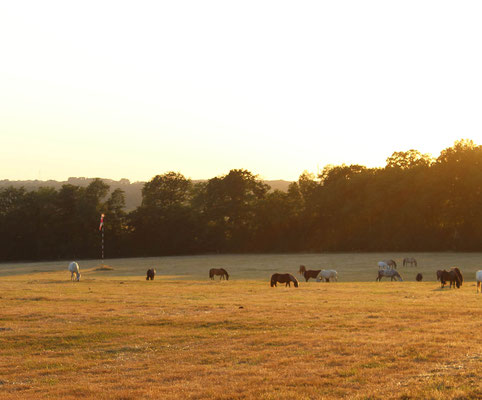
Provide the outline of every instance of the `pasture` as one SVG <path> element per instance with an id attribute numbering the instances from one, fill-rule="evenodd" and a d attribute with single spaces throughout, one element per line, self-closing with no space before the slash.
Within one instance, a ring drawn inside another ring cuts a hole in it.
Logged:
<path id="1" fill-rule="evenodd" d="M 481 294 L 476 294 L 475 276 L 482 254 L 415 254 L 420 267 L 397 267 L 405 282 L 376 281 L 378 260 L 392 258 L 399 263 L 404 255 L 371 254 L 234 255 L 105 260 L 114 269 L 95 271 L 100 262 L 78 260 L 82 275 L 81 282 L 71 282 L 68 262 L 0 264 L 0 398 L 11 399 L 317 399 L 353 398 L 358 399 L 474 399 L 482 397 L 481 371 L 482 367 Z M 296 272 L 300 263 L 310 268 L 334 268 L 339 272 L 339 283 L 304 282 Z M 461 289 L 440 289 L 434 270 L 454 266 L 461 267 L 465 280 Z M 275 272 L 290 272 L 300 280 L 300 288 L 269 288 L 269 276 Z M 225 267 L 231 276 L 229 281 L 209 280 L 208 269 Z M 155 281 L 146 281 L 145 272 L 150 266 L 157 269 Z M 415 282 L 416 272 L 423 272 L 424 282 Z"/>

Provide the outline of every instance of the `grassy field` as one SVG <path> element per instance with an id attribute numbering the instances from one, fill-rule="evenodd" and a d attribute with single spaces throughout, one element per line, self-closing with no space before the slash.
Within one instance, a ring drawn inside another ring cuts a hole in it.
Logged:
<path id="1" fill-rule="evenodd" d="M 421 268 L 399 268 L 405 282 L 374 282 L 378 259 L 401 257 L 377 254 L 219 256 L 116 260 L 106 260 L 114 269 L 110 271 L 95 271 L 98 261 L 79 261 L 83 274 L 81 282 L 71 283 L 66 263 L 0 264 L 0 399 L 320 399 L 346 398 L 363 399 L 482 399 L 482 337 L 481 322 L 482 294 L 476 294 L 474 274 L 480 254 L 437 254 L 416 254 Z M 300 262 L 311 268 L 322 267 L 339 269 L 339 283 L 301 282 L 299 288 L 269 288 L 268 279 L 272 272 L 295 272 Z M 466 279 L 461 289 L 441 289 L 431 276 L 436 268 L 460 265 Z M 233 277 L 228 281 L 209 281 L 206 269 L 224 265 Z M 150 265 L 159 270 L 155 280 L 147 282 L 144 273 Z M 420 283 L 412 282 L 417 271 L 433 280 Z"/>
<path id="2" fill-rule="evenodd" d="M 197 280 L 207 278 L 209 269 L 223 267 L 227 269 L 233 279 L 266 280 L 275 272 L 286 272 L 297 273 L 300 264 L 304 264 L 308 269 L 334 269 L 338 271 L 340 281 L 347 282 L 375 281 L 378 269 L 377 262 L 386 259 L 394 259 L 398 264 L 398 269 L 405 281 L 414 281 L 417 273 L 421 272 L 424 276 L 424 280 L 436 281 L 436 269 L 448 269 L 453 266 L 458 266 L 469 280 L 475 280 L 475 271 L 482 269 L 482 253 L 417 253 L 413 254 L 391 253 L 332 253 L 330 254 L 289 254 L 247 255 L 216 255 L 173 257 L 139 258 L 105 260 L 105 264 L 114 266 L 114 271 L 108 273 L 101 271 L 90 271 L 89 276 L 93 278 L 109 276 L 140 276 L 145 275 L 147 268 L 155 267 L 159 275 L 174 276 L 178 279 Z M 0 264 L 0 277 L 5 276 L 43 272 L 64 272 L 68 264 L 67 260 L 55 262 Z M 91 270 L 100 265 L 99 260 L 80 260 L 79 264 L 82 270 Z M 414 256 L 418 262 L 418 267 L 402 267 L 402 259 L 407 256 Z"/>

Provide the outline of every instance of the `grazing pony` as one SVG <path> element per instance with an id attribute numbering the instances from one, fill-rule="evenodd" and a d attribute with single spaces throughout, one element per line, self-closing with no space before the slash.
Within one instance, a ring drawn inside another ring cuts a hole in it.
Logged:
<path id="1" fill-rule="evenodd" d="M 75 281 L 79 281 L 81 276 L 80 271 L 79 265 L 75 262 L 71 262 L 68 267 L 68 269 L 71 273 L 71 281 L 73 281 L 74 279 L 74 273 L 76 276 Z"/>
<path id="2" fill-rule="evenodd" d="M 478 294 L 480 289 L 481 294 L 482 292 L 482 270 L 480 270 L 476 272 L 477 291 Z"/>
<path id="3" fill-rule="evenodd" d="M 209 275 L 210 279 L 214 280 L 214 276 L 216 275 L 220 276 L 220 280 L 223 279 L 229 280 L 229 275 L 226 270 L 222 268 L 218 269 L 214 269 L 214 268 L 209 270 Z"/>
<path id="4" fill-rule="evenodd" d="M 306 268 L 304 265 L 300 265 L 299 270 L 298 272 L 305 277 L 306 283 L 310 278 L 317 279 L 318 274 L 322 271 L 320 270 L 306 270 Z"/>
<path id="5" fill-rule="evenodd" d="M 408 266 L 409 263 L 411 267 L 412 266 L 415 265 L 416 268 L 417 266 L 417 262 L 415 258 L 411 257 L 407 257 L 403 259 L 403 266 Z"/>
<path id="6" fill-rule="evenodd" d="M 443 289 L 447 282 L 447 281 L 450 282 L 450 289 L 453 285 L 454 289 L 455 287 L 460 288 L 461 283 L 459 274 L 454 270 L 447 271 L 445 270 L 437 270 L 437 280 L 440 280 L 441 284 L 441 288 Z"/>
<path id="7" fill-rule="evenodd" d="M 149 269 L 148 268 L 147 273 L 146 280 L 154 280 L 154 277 L 156 273 L 156 270 L 153 268 Z"/>
<path id="8" fill-rule="evenodd" d="M 416 276 L 415 280 L 416 278 L 416 282 L 417 280 L 418 282 L 422 281 L 423 277 L 424 276 L 420 273 L 419 272 Z"/>
<path id="9" fill-rule="evenodd" d="M 330 280 L 338 281 L 337 280 L 338 275 L 336 270 L 321 270 L 321 272 L 318 278 L 317 277 L 317 282 L 319 282 L 323 280 L 326 282 L 330 282 Z"/>
<path id="10" fill-rule="evenodd" d="M 283 283 L 287 284 L 284 286 L 289 286 L 290 288 L 290 283 L 293 282 L 295 287 L 296 287 L 300 286 L 297 280 L 293 275 L 287 273 L 283 274 L 276 273 L 271 276 L 270 286 L 273 287 L 277 287 L 277 283 Z"/>
<path id="11" fill-rule="evenodd" d="M 376 281 L 381 281 L 382 276 L 383 277 L 390 277 L 392 282 L 395 278 L 396 279 L 400 281 L 403 281 L 402 277 L 400 275 L 396 270 L 390 269 L 380 269 L 378 272 L 378 277 L 377 275 Z"/>

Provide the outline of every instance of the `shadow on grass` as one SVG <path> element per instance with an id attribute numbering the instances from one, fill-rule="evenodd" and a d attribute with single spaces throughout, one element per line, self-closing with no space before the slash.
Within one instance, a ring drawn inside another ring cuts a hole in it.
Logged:
<path id="1" fill-rule="evenodd" d="M 444 288 L 439 287 L 431 290 L 433 291 L 431 292 L 444 292 L 453 290 L 455 288 L 451 288 L 448 286 Z"/>

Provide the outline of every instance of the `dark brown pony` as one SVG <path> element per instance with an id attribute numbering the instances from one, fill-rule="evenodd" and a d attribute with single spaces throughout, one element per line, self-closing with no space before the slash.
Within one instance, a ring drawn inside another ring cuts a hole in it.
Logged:
<path id="1" fill-rule="evenodd" d="M 454 287 L 460 288 L 461 284 L 460 277 L 458 273 L 454 270 L 447 271 L 445 270 L 438 270 L 437 273 L 437 280 L 440 280 L 441 284 L 441 288 L 445 288 L 444 287 L 447 282 L 450 282 L 450 287 Z"/>
<path id="2" fill-rule="evenodd" d="M 285 274 L 274 273 L 271 277 L 270 287 L 276 287 L 278 282 L 279 283 L 283 283 L 287 284 L 284 286 L 289 286 L 290 288 L 290 283 L 293 282 L 295 287 L 299 286 L 297 279 L 292 275 L 287 273 Z"/>
<path id="3" fill-rule="evenodd" d="M 319 274 L 320 274 L 321 270 L 306 270 L 306 268 L 304 265 L 300 265 L 299 270 L 298 272 L 305 277 L 306 282 L 307 281 L 311 278 L 316 279 Z"/>
<path id="4" fill-rule="evenodd" d="M 214 276 L 216 275 L 220 276 L 220 280 L 223 279 L 229 280 L 229 275 L 226 270 L 222 268 L 218 269 L 214 269 L 214 268 L 209 270 L 209 277 L 213 280 L 214 280 Z"/>
<path id="5" fill-rule="evenodd" d="M 419 272 L 416 276 L 416 281 L 420 282 L 421 280 L 422 282 L 423 277 L 424 276 L 420 273 Z"/>
<path id="6" fill-rule="evenodd" d="M 463 277 L 461 272 L 458 267 L 453 267 L 452 266 L 451 271 L 453 271 L 458 275 L 460 282 L 460 286 L 462 286 L 463 282 Z"/>
<path id="7" fill-rule="evenodd" d="M 156 273 L 156 270 L 153 268 L 149 269 L 148 268 L 147 273 L 146 280 L 154 280 L 154 277 Z"/>

